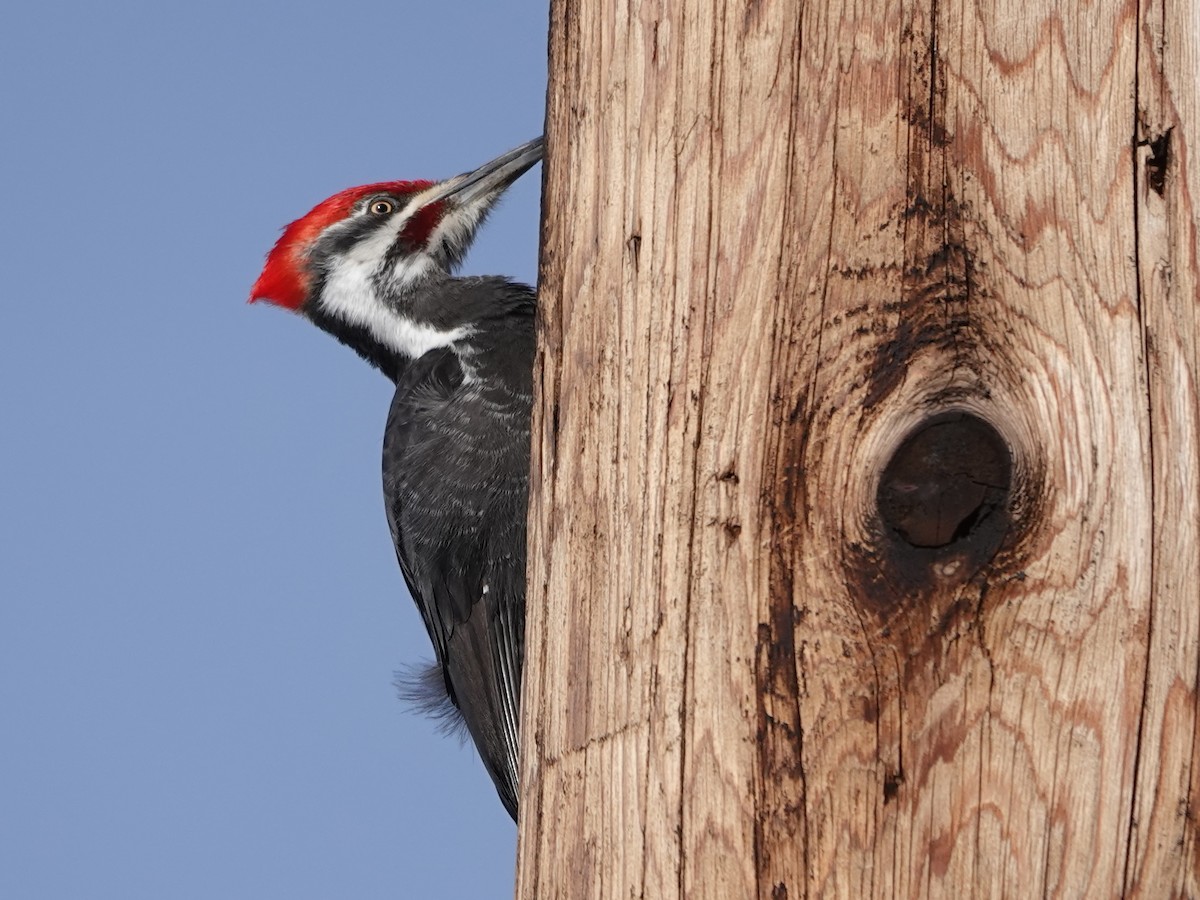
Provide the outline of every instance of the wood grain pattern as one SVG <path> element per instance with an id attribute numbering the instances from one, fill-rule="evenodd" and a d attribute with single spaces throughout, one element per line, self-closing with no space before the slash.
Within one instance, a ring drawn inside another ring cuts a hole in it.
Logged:
<path id="1" fill-rule="evenodd" d="M 1007 3 L 556 0 L 552 3 L 538 403 L 535 414 L 518 896 L 525 898 L 1200 897 L 1198 681 L 1200 670 L 1200 436 L 1197 203 L 1200 180 L 1200 13 L 1196 2 Z M 1012 490 L 991 545 L 975 533 L 943 549 L 912 549 L 882 525 L 875 501 L 882 471 L 903 439 L 932 416 L 968 414 L 991 423 L 1012 453 Z"/>

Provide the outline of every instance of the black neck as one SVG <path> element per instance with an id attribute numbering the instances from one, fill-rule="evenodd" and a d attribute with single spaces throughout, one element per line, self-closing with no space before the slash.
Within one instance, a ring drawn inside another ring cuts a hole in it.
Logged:
<path id="1" fill-rule="evenodd" d="M 392 299 L 389 305 L 415 321 L 439 330 L 448 330 L 470 326 L 477 332 L 470 340 L 482 366 L 494 356 L 506 377 L 524 373 L 526 362 L 508 365 L 511 353 L 532 355 L 533 318 L 536 302 L 533 289 L 502 277 L 486 276 L 459 278 L 442 275 L 421 285 L 420 289 Z M 381 342 L 364 326 L 349 323 L 325 310 L 319 301 L 306 305 L 305 312 L 313 323 L 349 347 L 394 382 L 398 382 L 412 362 L 410 358 Z M 386 285 L 377 287 L 382 293 Z"/>

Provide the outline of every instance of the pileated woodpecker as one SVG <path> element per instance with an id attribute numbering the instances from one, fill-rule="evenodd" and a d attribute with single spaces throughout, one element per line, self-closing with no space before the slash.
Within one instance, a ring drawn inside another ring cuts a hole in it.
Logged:
<path id="1" fill-rule="evenodd" d="M 263 300 L 296 311 L 359 353 L 397 385 L 383 440 L 383 481 L 386 511 L 402 573 L 423 618 L 435 650 L 436 667 L 425 680 L 464 722 L 512 818 L 517 813 L 518 715 L 523 657 L 527 503 L 535 299 L 534 290 L 503 277 L 453 277 L 483 220 L 505 189 L 543 157 L 540 137 L 472 171 L 438 183 L 423 181 L 375 183 L 337 193 L 285 228 L 252 291 L 250 301 Z"/>

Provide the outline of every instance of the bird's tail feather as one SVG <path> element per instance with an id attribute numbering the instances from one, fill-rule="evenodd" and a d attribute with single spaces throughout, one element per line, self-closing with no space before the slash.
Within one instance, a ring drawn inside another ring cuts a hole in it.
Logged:
<path id="1" fill-rule="evenodd" d="M 449 696 L 443 670 L 437 662 L 409 665 L 395 674 L 394 684 L 401 700 L 417 712 L 432 719 L 436 723 L 439 733 L 457 738 L 462 743 L 468 738 L 468 732 L 464 718 Z"/>

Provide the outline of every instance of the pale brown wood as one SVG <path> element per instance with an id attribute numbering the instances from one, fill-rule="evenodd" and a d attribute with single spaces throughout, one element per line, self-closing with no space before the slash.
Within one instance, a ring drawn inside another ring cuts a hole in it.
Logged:
<path id="1" fill-rule="evenodd" d="M 538 399 L 535 405 L 518 896 L 524 898 L 1200 897 L 1198 678 L 1200 667 L 1200 265 L 1196 199 L 1200 191 L 1200 4 L 1183 2 L 779 2 L 552 0 Z M 879 512 L 885 466 L 913 429 L 945 412 L 989 422 L 1012 456 L 1008 499 L 943 549 L 912 549 Z"/>
<path id="2" fill-rule="evenodd" d="M 1200 809 L 1200 741 L 1197 737 L 1197 673 L 1200 669 L 1200 599 L 1200 315 L 1200 248 L 1198 242 L 1200 199 L 1200 3 L 1151 3 L 1139 7 L 1135 184 L 1138 288 L 1145 343 L 1154 520 L 1150 549 L 1151 581 L 1149 652 L 1125 881 L 1129 897 L 1200 897 L 1200 843 L 1197 832 Z"/>

